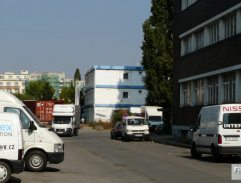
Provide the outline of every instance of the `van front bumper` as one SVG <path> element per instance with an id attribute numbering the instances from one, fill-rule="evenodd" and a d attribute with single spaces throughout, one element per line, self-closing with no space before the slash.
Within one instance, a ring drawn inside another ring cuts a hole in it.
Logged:
<path id="1" fill-rule="evenodd" d="M 64 152 L 58 152 L 54 153 L 47 153 L 49 163 L 53 164 L 57 164 L 63 162 L 64 160 Z"/>
<path id="2" fill-rule="evenodd" d="M 127 137 L 130 139 L 145 139 L 149 138 L 149 134 L 127 134 Z"/>
<path id="3" fill-rule="evenodd" d="M 16 173 L 16 174 L 20 173 L 24 171 L 24 160 L 17 160 L 15 161 L 10 161 L 12 169 L 12 173 Z"/>
<path id="4" fill-rule="evenodd" d="M 231 146 L 227 147 L 223 146 L 218 146 L 219 153 L 222 154 L 241 154 L 241 146 Z"/>

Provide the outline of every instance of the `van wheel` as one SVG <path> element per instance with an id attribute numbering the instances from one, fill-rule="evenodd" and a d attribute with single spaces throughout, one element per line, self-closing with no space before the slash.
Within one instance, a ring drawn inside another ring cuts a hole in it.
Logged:
<path id="1" fill-rule="evenodd" d="M 1 183 L 5 183 L 9 181 L 8 180 L 10 179 L 11 174 L 11 170 L 8 164 L 4 162 L 0 162 L 0 181 Z"/>
<path id="2" fill-rule="evenodd" d="M 193 143 L 191 147 L 191 157 L 195 159 L 197 159 L 201 158 L 201 153 L 197 152 L 195 143 Z"/>
<path id="3" fill-rule="evenodd" d="M 42 171 L 46 168 L 47 164 L 47 158 L 45 154 L 41 151 L 35 150 L 37 151 L 32 151 L 27 154 L 25 158 L 25 165 L 27 170 L 34 172 L 38 172 Z"/>
<path id="4" fill-rule="evenodd" d="M 218 149 L 214 146 L 211 147 L 212 161 L 214 162 L 218 162 L 220 160 L 221 156 L 218 151 Z"/>

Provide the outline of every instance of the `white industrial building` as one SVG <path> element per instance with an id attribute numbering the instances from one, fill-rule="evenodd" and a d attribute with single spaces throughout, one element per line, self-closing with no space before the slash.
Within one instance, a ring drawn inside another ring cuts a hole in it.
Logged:
<path id="1" fill-rule="evenodd" d="M 145 105 L 145 101 L 147 94 L 147 92 L 144 87 L 143 78 L 145 74 L 143 67 L 137 66 L 93 66 L 85 75 L 86 92 L 85 97 L 85 120 L 88 122 L 98 122 L 96 121 L 110 122 L 113 112 L 119 110 L 129 110 L 130 107 L 137 107 Z"/>

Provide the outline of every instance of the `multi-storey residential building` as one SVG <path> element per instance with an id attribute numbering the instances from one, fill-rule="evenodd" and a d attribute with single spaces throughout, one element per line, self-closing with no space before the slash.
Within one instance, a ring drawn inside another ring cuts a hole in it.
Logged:
<path id="1" fill-rule="evenodd" d="M 0 90 L 9 91 L 7 92 L 16 93 L 21 93 L 21 94 L 25 92 L 25 82 L 29 79 L 29 75 L 28 71 L 24 70 L 21 70 L 20 74 L 16 74 L 13 72 L 6 72 L 2 74 L 0 74 Z"/>
<path id="2" fill-rule="evenodd" d="M 241 39 L 241 0 L 178 0 L 173 2 L 175 2 L 174 45 L 174 91 L 173 134 L 179 136 L 185 136 L 190 128 L 196 121 L 199 112 L 202 106 L 229 103 L 241 103 Z"/>
<path id="3" fill-rule="evenodd" d="M 94 66 L 85 74 L 85 90 L 86 88 L 85 97 L 85 120 L 88 122 L 92 122 L 100 120 L 107 122 L 111 120 L 112 115 L 114 111 L 122 109 L 128 110 L 131 107 L 137 107 L 145 105 L 145 101 L 147 93 L 144 87 L 144 84 L 142 79 L 145 73 L 143 67 L 135 66 Z"/>

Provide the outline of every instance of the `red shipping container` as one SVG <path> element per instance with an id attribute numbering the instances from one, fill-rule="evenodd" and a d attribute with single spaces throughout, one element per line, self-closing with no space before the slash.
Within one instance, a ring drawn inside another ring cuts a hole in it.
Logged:
<path id="1" fill-rule="evenodd" d="M 36 101 L 36 117 L 40 119 L 41 122 L 51 122 L 53 119 L 52 112 L 53 114 L 54 101 Z"/>

